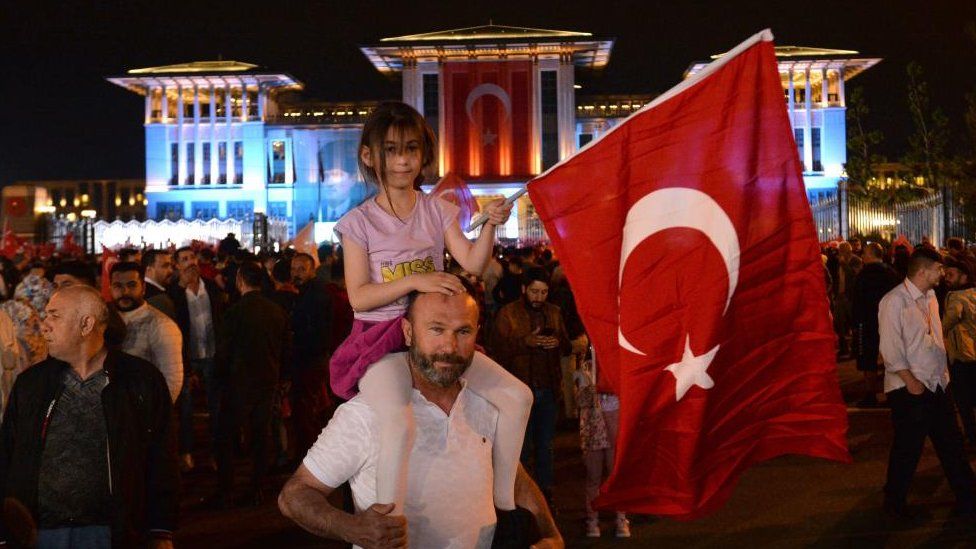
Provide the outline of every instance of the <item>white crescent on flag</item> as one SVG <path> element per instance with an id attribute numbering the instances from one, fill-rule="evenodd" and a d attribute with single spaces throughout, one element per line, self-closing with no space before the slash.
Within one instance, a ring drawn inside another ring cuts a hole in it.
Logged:
<path id="1" fill-rule="evenodd" d="M 673 187 L 651 192 L 633 204 L 629 210 L 624 225 L 618 281 L 618 287 L 622 281 L 628 258 L 638 246 L 653 235 L 668 228 L 688 228 L 702 232 L 715 247 L 723 258 L 728 274 L 729 285 L 723 314 L 727 311 L 738 281 L 740 250 L 737 233 L 728 214 L 708 195 L 696 189 Z M 690 350 L 690 336 L 688 336 L 681 362 L 669 365 L 666 369 L 674 374 L 678 382 L 676 396 L 678 401 L 692 384 L 709 389 L 714 384 L 705 371 L 718 350 L 718 345 L 705 354 L 697 357 Z M 618 340 L 622 348 L 639 355 L 646 355 L 628 341 L 623 332 L 623 327 L 618 325 Z"/>
<path id="2" fill-rule="evenodd" d="M 466 110 L 469 120 L 474 121 L 472 110 L 475 101 L 485 95 L 492 95 L 498 98 L 504 107 L 506 119 L 510 117 L 512 108 L 510 95 L 501 87 L 495 84 L 489 83 L 482 83 L 471 90 L 466 99 Z"/>

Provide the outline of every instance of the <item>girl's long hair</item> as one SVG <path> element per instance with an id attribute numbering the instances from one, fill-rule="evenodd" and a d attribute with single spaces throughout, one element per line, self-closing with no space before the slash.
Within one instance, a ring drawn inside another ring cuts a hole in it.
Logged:
<path id="1" fill-rule="evenodd" d="M 422 157 L 421 170 L 414 182 L 414 188 L 418 190 L 424 179 L 424 171 L 433 163 L 436 146 L 436 136 L 423 117 L 416 109 L 402 102 L 383 102 L 370 115 L 364 125 L 357 155 L 359 170 L 370 191 L 374 193 L 382 188 L 385 190 L 386 153 L 384 143 L 391 128 L 397 137 L 398 147 L 404 147 L 403 136 L 415 132 L 420 138 L 421 153 Z M 369 149 L 373 167 L 367 166 L 362 158 L 361 152 L 364 146 Z"/>

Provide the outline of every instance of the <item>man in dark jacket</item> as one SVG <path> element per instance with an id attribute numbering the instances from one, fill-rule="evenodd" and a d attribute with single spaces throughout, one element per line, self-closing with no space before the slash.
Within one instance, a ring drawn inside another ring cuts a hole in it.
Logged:
<path id="1" fill-rule="evenodd" d="M 314 275 L 314 260 L 309 254 L 299 253 L 291 259 L 293 283 L 299 288 L 299 295 L 292 313 L 292 326 L 294 337 L 292 360 L 293 370 L 292 374 L 293 418 L 296 441 L 296 455 L 304 455 L 314 442 L 321 430 L 328 421 L 332 404 L 329 389 L 328 365 L 333 345 L 330 335 L 332 331 L 333 309 L 331 297 L 326 288 Z"/>
<path id="2" fill-rule="evenodd" d="M 502 307 L 495 321 L 490 339 L 492 355 L 504 367 L 532 389 L 534 399 L 526 431 L 522 454 L 523 464 L 534 458 L 533 475 L 548 501 L 552 502 L 553 464 L 552 442 L 554 437 L 562 385 L 561 357 L 570 354 L 572 349 L 559 307 L 547 301 L 550 284 L 549 273 L 539 266 L 525 271 L 522 284 L 522 299 Z"/>
<path id="3" fill-rule="evenodd" d="M 234 448 L 237 435 L 243 426 L 248 427 L 253 463 L 250 492 L 246 497 L 249 503 L 260 503 L 262 496 L 262 484 L 268 468 L 271 437 L 272 403 L 290 337 L 288 323 L 284 310 L 261 294 L 261 290 L 266 274 L 260 265 L 254 262 L 245 262 L 238 269 L 236 284 L 242 297 L 226 311 L 218 336 L 217 355 L 217 375 L 225 389 L 218 440 L 218 465 L 220 480 L 220 497 L 225 505 L 233 501 Z"/>
<path id="4" fill-rule="evenodd" d="M 165 382 L 158 370 L 146 361 L 105 347 L 104 337 L 109 310 L 96 289 L 85 286 L 72 286 L 56 292 L 47 305 L 43 329 L 51 357 L 21 374 L 14 385 L 0 432 L 0 494 L 21 505 L 4 505 L 8 509 L 18 507 L 22 513 L 5 513 L 2 527 L 4 542 L 30 545 L 35 537 L 39 546 L 136 547 L 171 548 L 177 518 L 179 481 L 171 420 L 172 407 Z"/>
<path id="5" fill-rule="evenodd" d="M 217 427 L 219 423 L 221 389 L 219 381 L 214 378 L 214 358 L 216 351 L 216 336 L 227 300 L 226 294 L 218 288 L 216 284 L 201 277 L 198 266 L 196 253 L 191 247 L 182 247 L 175 252 L 177 275 L 177 283 L 170 288 L 170 295 L 175 305 L 177 321 L 183 336 L 183 349 L 185 370 L 183 390 L 179 401 L 181 468 L 189 471 L 194 465 L 192 457 L 193 441 L 191 385 L 193 377 L 202 378 L 205 389 L 212 439 L 216 448 Z"/>
<path id="6" fill-rule="evenodd" d="M 862 258 L 865 265 L 854 280 L 852 296 L 852 317 L 856 336 L 858 340 L 856 361 L 858 370 L 864 374 L 866 390 L 865 397 L 857 404 L 862 407 L 870 407 L 878 405 L 876 394 L 881 389 L 879 382 L 879 347 L 880 341 L 878 319 L 878 310 L 881 299 L 901 281 L 895 270 L 883 261 L 884 251 L 879 243 L 870 243 L 864 250 Z"/>

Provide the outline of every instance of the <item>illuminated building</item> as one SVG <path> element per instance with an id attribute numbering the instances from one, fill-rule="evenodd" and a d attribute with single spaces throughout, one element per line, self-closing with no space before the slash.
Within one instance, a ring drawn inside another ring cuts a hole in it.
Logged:
<path id="1" fill-rule="evenodd" d="M 108 81 L 145 96 L 146 182 L 147 216 L 152 219 L 247 218 L 256 211 L 289 221 L 292 234 L 310 221 L 330 224 L 365 196 L 356 160 L 362 125 L 375 103 L 365 102 L 324 103 L 298 97 L 304 85 L 290 75 L 234 61 L 210 61 L 137 69 Z M 360 49 L 379 72 L 402 80 L 402 99 L 423 114 L 437 133 L 439 146 L 435 167 L 427 175 L 428 185 L 449 172 L 461 177 L 480 201 L 511 194 L 532 178 L 612 128 L 653 98 L 647 95 L 577 96 L 577 71 L 599 71 L 609 62 L 614 40 L 577 32 L 492 25 L 386 38 Z M 810 196 L 836 189 L 846 158 L 844 83 L 880 60 L 861 57 L 851 51 L 777 47 L 786 104 L 793 126 Z M 501 237 L 531 240 L 542 236 L 541 226 L 527 197 L 522 198 L 507 226 L 498 230 Z M 689 77 L 708 63 L 694 63 L 685 74 Z"/>
<path id="2" fill-rule="evenodd" d="M 804 164 L 803 176 L 808 195 L 812 199 L 825 194 L 834 194 L 841 179 L 845 177 L 844 166 L 846 162 L 846 121 L 845 82 L 878 63 L 882 59 L 861 57 L 857 51 L 788 46 L 778 46 L 776 52 L 786 104 L 800 158 Z M 699 62 L 691 65 L 685 74 L 686 78 L 703 69 L 709 63 Z M 717 53 L 712 60 L 722 56 Z"/>

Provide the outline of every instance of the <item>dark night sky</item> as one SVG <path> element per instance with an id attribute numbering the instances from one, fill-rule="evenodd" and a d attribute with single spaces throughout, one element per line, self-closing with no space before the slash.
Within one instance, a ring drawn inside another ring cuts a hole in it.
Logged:
<path id="1" fill-rule="evenodd" d="M 617 38 L 609 65 L 601 75 L 579 75 L 585 93 L 660 93 L 677 83 L 689 63 L 728 49 L 762 28 L 771 27 L 779 44 L 856 50 L 885 60 L 847 85 L 863 85 L 872 109 L 872 123 L 886 132 L 885 154 L 899 157 L 911 128 L 905 105 L 904 67 L 910 59 L 923 63 L 935 101 L 950 115 L 961 138 L 965 92 L 976 89 L 976 44 L 965 35 L 965 24 L 976 21 L 976 2 L 955 0 L 912 1 L 900 0 L 757 2 L 630 2 L 566 1 L 551 3 L 502 0 L 491 2 L 378 2 L 208 1 L 182 2 L 123 0 L 96 3 L 39 1 L 5 3 L 0 19 L 2 78 L 0 82 L 0 185 L 23 179 L 140 178 L 144 175 L 143 99 L 103 80 L 131 68 L 217 58 L 240 60 L 289 73 L 306 83 L 305 97 L 329 100 L 399 98 L 399 85 L 380 76 L 357 48 L 383 37 L 486 24 L 491 17 L 497 24 L 584 31 Z"/>

